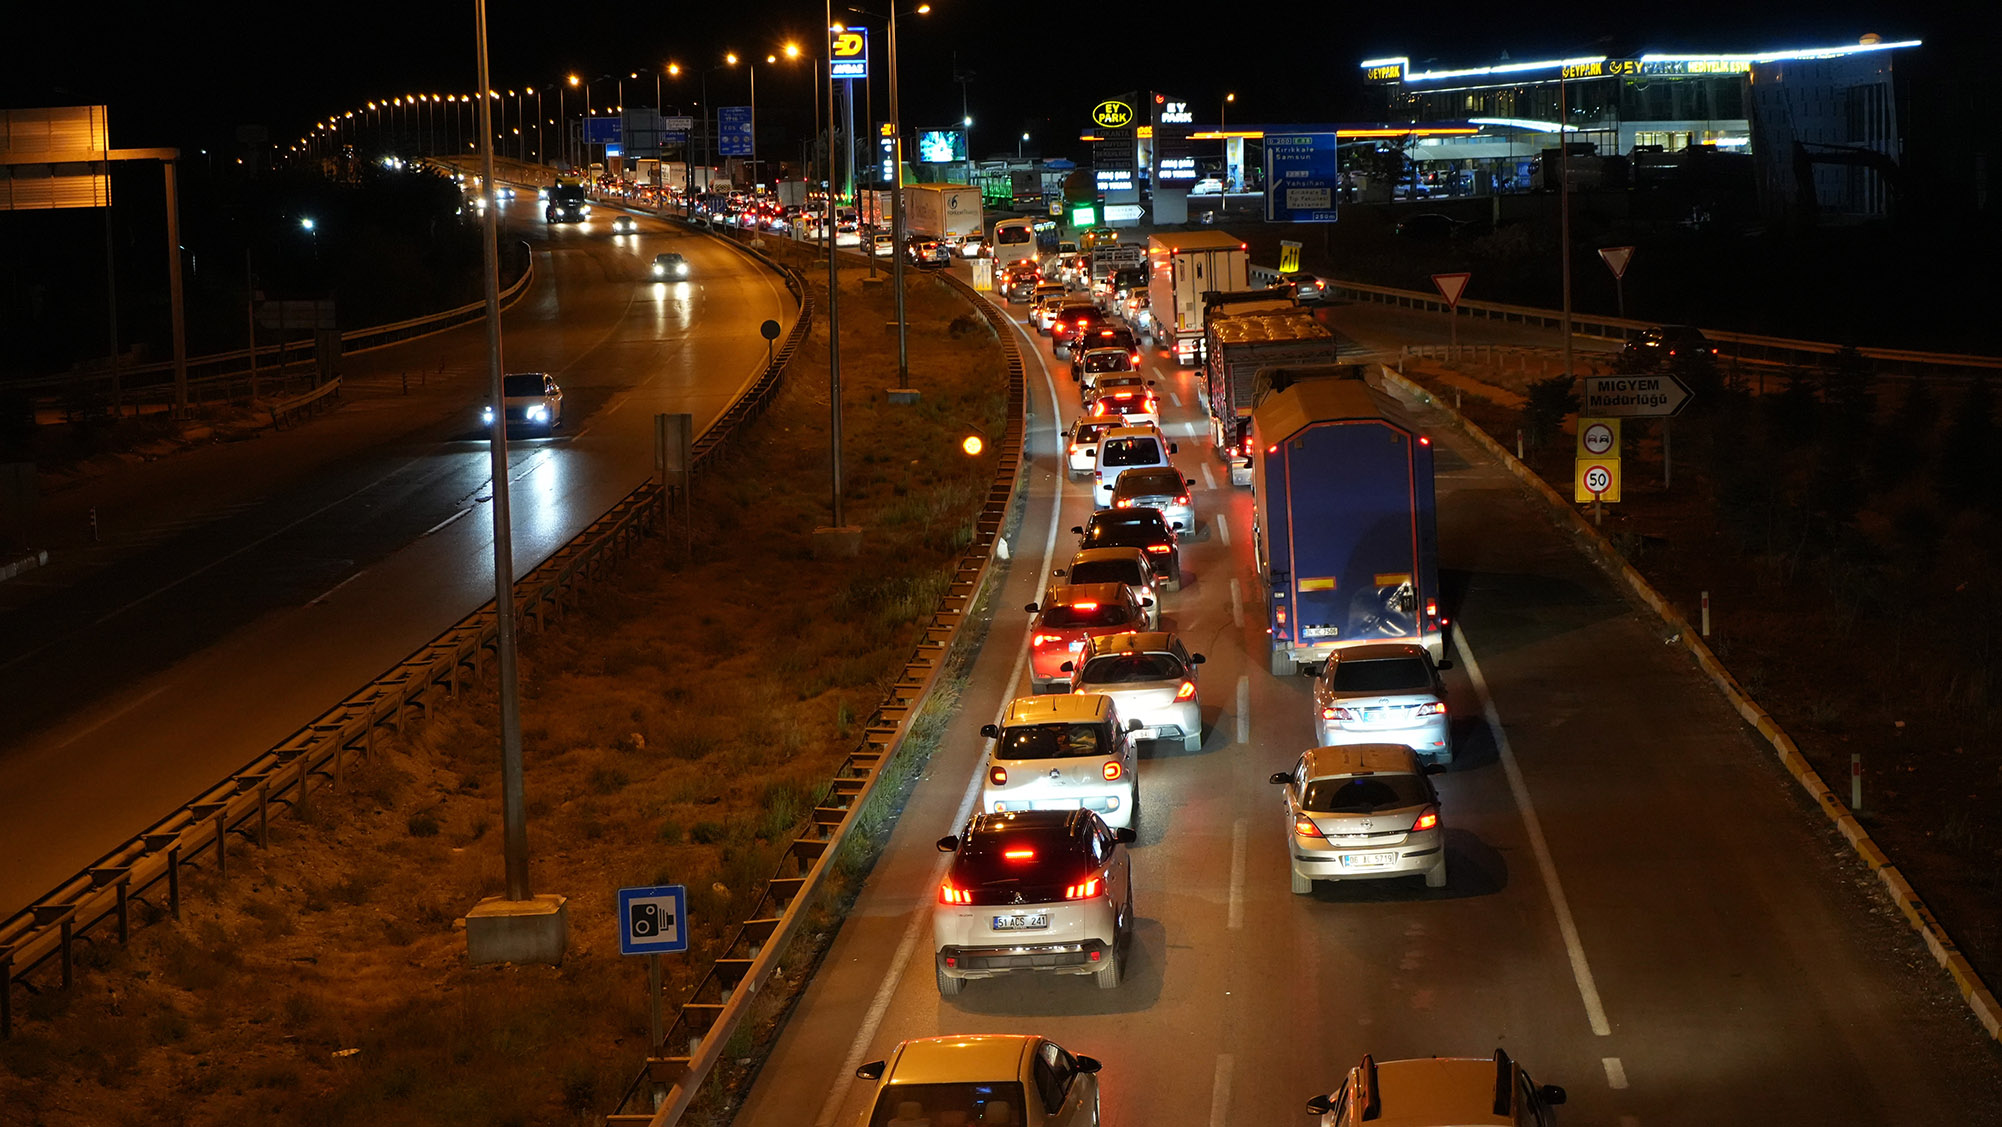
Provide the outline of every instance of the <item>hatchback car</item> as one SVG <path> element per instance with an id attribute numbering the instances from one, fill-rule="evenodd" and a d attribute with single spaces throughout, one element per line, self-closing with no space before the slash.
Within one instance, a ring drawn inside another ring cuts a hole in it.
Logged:
<path id="1" fill-rule="evenodd" d="M 1041 296 L 1033 307 L 1029 316 L 1029 321 L 1040 333 L 1047 334 L 1051 333 L 1059 311 L 1067 299 L 1062 292 Z"/>
<path id="2" fill-rule="evenodd" d="M 621 215 L 614 218 L 612 224 L 612 230 L 615 235 L 637 233 L 637 222 L 633 217 L 626 215 Z"/>
<path id="3" fill-rule="evenodd" d="M 1118 987 L 1134 921 L 1129 860 L 1122 845 L 1135 840 L 1132 829 L 1113 830 L 1090 810 L 1028 810 L 974 815 L 961 834 L 938 839 L 938 850 L 954 854 L 933 910 L 936 980 L 941 995 L 959 994 L 966 980 L 1030 971 L 1093 976 L 1102 990 Z"/>
<path id="4" fill-rule="evenodd" d="M 1128 585 L 1144 602 L 1151 600 L 1153 604 L 1145 607 L 1147 612 L 1146 629 L 1159 630 L 1160 607 L 1153 588 L 1157 580 L 1146 550 L 1134 547 L 1086 548 L 1074 553 L 1067 567 L 1055 569 L 1054 576 L 1072 584 L 1082 584 L 1112 582 Z"/>
<path id="5" fill-rule="evenodd" d="M 1036 288 L 1041 281 L 1041 274 L 1033 263 L 1021 263 L 1009 268 L 1003 283 L 1004 297 L 1011 302 L 1028 302 L 1033 296 Z"/>
<path id="6" fill-rule="evenodd" d="M 1110 506 L 1112 490 L 1119 476 L 1129 469 L 1170 467 L 1169 455 L 1178 452 L 1178 445 L 1167 440 L 1155 425 L 1131 426 L 1116 427 L 1103 436 L 1095 470 L 1093 505 L 1102 509 Z"/>
<path id="7" fill-rule="evenodd" d="M 992 740 L 982 778 L 980 809 L 989 813 L 1028 810 L 1090 810 L 1114 828 L 1134 826 L 1138 802 L 1137 760 L 1129 726 L 1108 696 L 1077 694 L 1019 697 L 1008 706 L 1003 723 L 983 725 L 981 735 Z"/>
<path id="8" fill-rule="evenodd" d="M 1202 744 L 1201 708 L 1196 668 L 1206 661 L 1202 653 L 1190 654 L 1174 634 L 1156 631 L 1095 638 L 1089 642 L 1083 654 L 1073 662 L 1073 693 L 1086 700 L 1099 695 L 1108 696 L 1132 739 L 1180 739 L 1185 751 L 1200 751 Z"/>
<path id="9" fill-rule="evenodd" d="M 1539 1085 L 1504 1051 L 1498 1048 L 1492 1058 L 1425 1058 L 1378 1062 L 1366 1054 L 1335 1092 L 1311 1097 L 1305 1105 L 1309 1114 L 1320 1117 L 1321 1127 L 1351 1127 L 1366 1122 L 1403 1124 L 1412 1127 L 1471 1127 L 1488 1124 L 1497 1127 L 1553 1127 L 1555 1120 L 1551 1109 L 1566 1102 L 1567 1092 L 1557 1085 Z"/>
<path id="10" fill-rule="evenodd" d="M 1051 325 L 1052 353 L 1067 356 L 1071 341 L 1080 327 L 1088 328 L 1102 323 L 1104 316 L 1087 297 L 1067 297 L 1056 311 Z"/>
<path id="11" fill-rule="evenodd" d="M 1110 374 L 1132 373 L 1138 367 L 1131 353 L 1120 347 L 1094 348 L 1082 351 L 1073 348 L 1072 357 L 1072 378 L 1085 390 L 1090 390 L 1096 383 L 1098 377 Z"/>
<path id="12" fill-rule="evenodd" d="M 658 281 L 686 280 L 690 275 L 689 266 L 684 256 L 675 252 L 664 252 L 656 255 L 650 267 L 650 277 Z"/>
<path id="13" fill-rule="evenodd" d="M 1112 494 L 1112 507 L 1116 509 L 1137 508 L 1151 508 L 1159 511 L 1175 533 L 1182 535 L 1192 534 L 1196 525 L 1190 491 L 1193 480 L 1184 477 L 1172 467 L 1130 470 L 1119 477 Z"/>
<path id="14" fill-rule="evenodd" d="M 1324 285 L 1316 275 L 1303 271 L 1292 271 L 1279 274 L 1275 287 L 1291 295 L 1298 304 L 1319 303 L 1327 297 Z"/>
<path id="15" fill-rule="evenodd" d="M 1644 330 L 1624 344 L 1621 355 L 1626 360 L 1637 360 L 1650 365 L 1665 366 L 1689 356 L 1704 354 L 1714 357 L 1719 351 L 1698 328 L 1682 325 L 1664 325 Z"/>
<path id="16" fill-rule="evenodd" d="M 1289 847 L 1291 890 L 1297 894 L 1310 893 L 1314 880 L 1351 880 L 1422 876 L 1428 888 L 1446 887 L 1447 867 L 1439 799 L 1427 775 L 1440 769 L 1422 767 L 1412 750 L 1396 743 L 1310 749 L 1301 756 L 1293 771 L 1273 773 L 1269 781 L 1283 787 L 1282 814 Z"/>
<path id="17" fill-rule="evenodd" d="M 926 239 L 912 242 L 909 247 L 910 259 L 916 264 L 922 267 L 949 266 L 952 260 L 952 254 L 949 248 L 939 240 Z"/>
<path id="18" fill-rule="evenodd" d="M 1090 417 L 1118 421 L 1122 427 L 1158 427 L 1160 420 L 1158 401 L 1153 392 L 1145 385 L 1136 386 L 1131 385 L 1109 388 L 1097 388 L 1085 398 L 1083 406 Z"/>
<path id="19" fill-rule="evenodd" d="M 862 1127 L 1099 1127 L 1100 1101 L 1097 1076 L 1102 1064 L 1092 1057 L 1072 1054 L 1055 1043 L 1039 1036 L 990 1034 L 946 1036 L 903 1041 L 885 1058 L 857 1068 L 856 1077 L 877 1082 L 871 1106 L 857 1124 Z"/>
<path id="20" fill-rule="evenodd" d="M 1037 616 L 1030 633 L 1030 675 L 1032 692 L 1043 693 L 1068 688 L 1069 675 L 1060 666 L 1083 650 L 1090 636 L 1136 631 L 1146 620 L 1146 611 L 1153 599 L 1144 599 L 1122 584 L 1095 583 L 1052 586 L 1040 602 L 1027 604 L 1026 611 Z"/>
<path id="21" fill-rule="evenodd" d="M 877 233 L 870 238 L 873 257 L 884 258 L 891 257 L 895 252 L 895 240 L 893 236 L 887 233 Z"/>
<path id="22" fill-rule="evenodd" d="M 1180 590 L 1183 582 L 1179 561 L 1177 538 L 1157 509 L 1109 509 L 1094 514 L 1084 526 L 1072 526 L 1071 532 L 1080 535 L 1080 548 L 1113 547 L 1135 547 L 1147 552 L 1157 579 L 1157 588 L 1172 591 Z"/>
<path id="23" fill-rule="evenodd" d="M 544 373 L 513 373 L 504 375 L 502 408 L 507 425 L 540 428 L 548 432 L 562 425 L 562 390 L 553 377 Z M 494 419 L 494 407 L 489 403 L 483 408 L 482 417 L 483 425 L 491 425 Z"/>
<path id="24" fill-rule="evenodd" d="M 1111 420 L 1086 418 L 1076 421 L 1067 433 L 1067 465 L 1072 478 L 1089 477 L 1095 469 L 1102 434 L 1119 424 Z"/>
<path id="25" fill-rule="evenodd" d="M 1313 707 L 1318 743 L 1324 746 L 1391 742 L 1405 745 L 1428 762 L 1444 764 L 1452 760 L 1448 706 L 1440 670 L 1453 667 L 1449 659 L 1435 663 L 1424 646 L 1399 643 L 1375 643 L 1334 650 L 1313 684 Z"/>

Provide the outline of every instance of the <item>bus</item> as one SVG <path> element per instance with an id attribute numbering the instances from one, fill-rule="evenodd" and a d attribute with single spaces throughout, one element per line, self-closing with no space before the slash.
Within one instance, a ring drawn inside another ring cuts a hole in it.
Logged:
<path id="1" fill-rule="evenodd" d="M 1002 219 L 994 225 L 991 246 L 994 270 L 997 276 L 1016 262 L 1037 260 L 1039 256 L 1035 228 L 1036 220 L 1032 217 Z"/>

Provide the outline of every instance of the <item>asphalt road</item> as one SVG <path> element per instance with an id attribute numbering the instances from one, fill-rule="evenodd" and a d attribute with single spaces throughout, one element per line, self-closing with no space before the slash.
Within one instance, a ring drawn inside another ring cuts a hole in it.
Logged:
<path id="1" fill-rule="evenodd" d="M 493 596 L 490 455 L 478 415 L 488 381 L 484 325 L 477 324 L 344 360 L 343 407 L 304 426 L 127 469 L 52 499 L 43 515 L 58 548 L 56 565 L 0 586 L 0 701 L 0 915 L 9 914 L 222 778 Z M 509 461 L 516 573 L 524 574 L 650 474 L 653 413 L 690 412 L 699 433 L 763 367 L 767 349 L 756 328 L 767 317 L 790 323 L 795 307 L 780 278 L 729 247 L 645 217 L 637 235 L 612 237 L 606 208 L 586 225 L 545 228 L 531 192 L 509 206 L 503 236 L 532 242 L 538 271 L 531 290 L 503 319 L 506 370 L 553 372 L 564 388 L 564 426 L 551 436 L 512 435 Z M 668 285 L 645 280 L 654 254 L 670 248 L 689 256 L 693 279 Z M 74 542 L 95 507 L 103 542 Z"/>
<path id="2" fill-rule="evenodd" d="M 1448 676 L 1459 761 L 1439 782 L 1448 833 L 1449 887 L 1374 881 L 1289 893 L 1278 792 L 1265 781 L 1311 743 L 1308 679 L 1271 677 L 1250 545 L 1251 501 L 1207 450 L 1191 375 L 1153 361 L 1179 466 L 1196 479 L 1200 533 L 1183 547 L 1188 586 L 1166 597 L 1166 623 L 1209 660 L 1200 671 L 1208 738 L 1199 754 L 1152 743 L 1139 771 L 1147 814 L 1132 858 L 1139 923 L 1126 983 L 1108 993 L 1085 978 L 1027 977 L 973 983 L 949 1002 L 933 986 L 930 914 L 945 859 L 932 845 L 970 812 L 984 743 L 976 731 L 1027 685 L 1021 663 L 1028 620 L 1013 609 L 1037 598 L 1050 566 L 1060 566 L 1090 505 L 1087 489 L 1063 478 L 1057 431 L 1078 407 L 1071 384 L 1032 331 L 1025 344 L 1051 371 L 1031 369 L 1030 498 L 989 635 L 955 724 L 737 1116 L 739 1127 L 846 1127 L 864 1113 L 869 1086 L 851 1073 L 904 1038 L 968 1032 L 1037 1032 L 1100 1059 L 1107 1124 L 1307 1124 L 1302 1101 L 1330 1089 L 1361 1056 L 1486 1056 L 1503 1046 L 1541 1081 L 1569 1088 L 1560 1123 L 2002 1123 L 2002 1060 L 1902 920 L 1686 656 L 1592 569 L 1505 472 L 1443 426 L 1436 426 L 1443 575 L 1460 658 Z M 1377 324 L 1366 344 L 1395 345 L 1399 331 Z"/>

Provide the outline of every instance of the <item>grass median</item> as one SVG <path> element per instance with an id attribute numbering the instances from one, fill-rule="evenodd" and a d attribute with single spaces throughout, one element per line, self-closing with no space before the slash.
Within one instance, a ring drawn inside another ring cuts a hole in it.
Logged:
<path id="1" fill-rule="evenodd" d="M 16 1036 L 0 1044 L 0 1123 L 223 1122 L 570 1124 L 594 1121 L 609 1110 L 648 1052 L 644 962 L 618 956 L 613 914 L 617 887 L 677 882 L 690 888 L 691 953 L 666 960 L 670 1004 L 684 995 L 753 902 L 789 836 L 896 676 L 949 579 L 995 470 L 994 451 L 970 458 L 959 447 L 967 433 L 1001 434 L 1008 389 L 1000 342 L 966 302 L 933 278 L 912 277 L 907 300 L 915 406 L 889 406 L 884 391 L 898 380 L 890 293 L 843 270 L 842 348 L 847 518 L 867 530 L 859 559 L 814 560 L 810 530 L 829 521 L 824 271 L 807 271 L 821 315 L 778 400 L 695 490 L 691 538 L 649 542 L 549 633 L 526 638 L 520 667 L 534 890 L 569 896 L 570 950 L 563 967 L 468 968 L 459 918 L 478 898 L 501 892 L 497 706 L 486 688 L 389 740 L 343 783 L 275 823 L 271 850 L 236 849 L 227 882 L 191 871 L 181 921 L 151 920 L 126 947 L 86 942 L 76 988 L 18 997 Z M 788 958 L 783 981 L 796 988 L 844 904 L 839 888 L 821 903 L 808 949 Z M 732 1060 L 754 1060 L 755 1030 L 732 1045 Z M 867 865 L 859 856 L 838 869 L 851 885 Z"/>

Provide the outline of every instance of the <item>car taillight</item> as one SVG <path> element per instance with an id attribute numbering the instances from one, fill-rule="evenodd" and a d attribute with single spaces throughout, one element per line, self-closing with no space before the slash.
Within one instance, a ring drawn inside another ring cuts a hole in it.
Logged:
<path id="1" fill-rule="evenodd" d="M 1036 854 L 1035 849 L 1024 847 L 1004 850 L 1003 858 L 1012 862 L 1027 862 L 1035 860 Z"/>
<path id="2" fill-rule="evenodd" d="M 1438 617 L 1438 610 L 1436 600 L 1428 599 L 1425 607 L 1427 617 Z"/>
<path id="3" fill-rule="evenodd" d="M 970 905 L 972 900 L 970 891 L 957 889 L 947 880 L 940 885 L 939 902 L 943 904 L 954 905 Z"/>
<path id="4" fill-rule="evenodd" d="M 1176 496 L 1174 503 L 1182 505 L 1190 504 L 1190 498 L 1188 494 Z"/>
<path id="5" fill-rule="evenodd" d="M 1139 352 L 1132 353 L 1132 363 L 1137 366 L 1141 361 L 1142 358 Z"/>
<path id="6" fill-rule="evenodd" d="M 1324 707 L 1321 711 L 1321 717 L 1325 720 L 1331 720 L 1348 721 L 1354 719 L 1353 714 L 1347 708 L 1333 707 Z"/>
<path id="7" fill-rule="evenodd" d="M 1431 702 L 1418 706 L 1414 711 L 1414 715 L 1421 716 L 1446 715 L 1447 711 L 1446 702 Z"/>
<path id="8" fill-rule="evenodd" d="M 1297 815 L 1294 821 L 1294 832 L 1298 837 L 1317 838 L 1323 838 L 1324 835 L 1316 823 L 1309 817 L 1302 815 Z"/>
<path id="9" fill-rule="evenodd" d="M 1178 689 L 1175 696 L 1177 702 L 1187 701 L 1193 699 L 1196 693 L 1196 688 L 1192 681 L 1185 680 Z"/>
<path id="10" fill-rule="evenodd" d="M 1115 781 L 1122 777 L 1124 772 L 1121 764 L 1116 761 L 1107 761 L 1102 768 L 1103 777 L 1108 781 Z"/>
<path id="11" fill-rule="evenodd" d="M 988 776 L 989 783 L 996 786 L 1002 786 L 1007 784 L 1008 776 L 1006 769 L 997 765 L 989 767 Z"/>
<path id="12" fill-rule="evenodd" d="M 1079 900 L 1092 897 L 1098 894 L 1101 882 L 1100 878 L 1094 876 L 1078 884 L 1066 887 L 1065 898 L 1069 900 Z"/>
<path id="13" fill-rule="evenodd" d="M 1172 550 L 1172 545 L 1164 544 L 1148 544 L 1147 549 L 1150 553 L 1165 554 Z"/>
<path id="14" fill-rule="evenodd" d="M 1039 647 L 1049 644 L 1059 642 L 1063 640 L 1063 636 L 1059 634 L 1042 634 L 1040 633 L 1033 636 L 1032 645 Z"/>
<path id="15" fill-rule="evenodd" d="M 1119 498 L 1115 500 L 1115 507 L 1131 507 L 1131 499 L 1127 498 Z"/>
<path id="16" fill-rule="evenodd" d="M 1419 814 L 1412 827 L 1412 832 L 1417 832 L 1435 829 L 1439 823 L 1439 816 L 1436 808 L 1427 808 Z"/>

